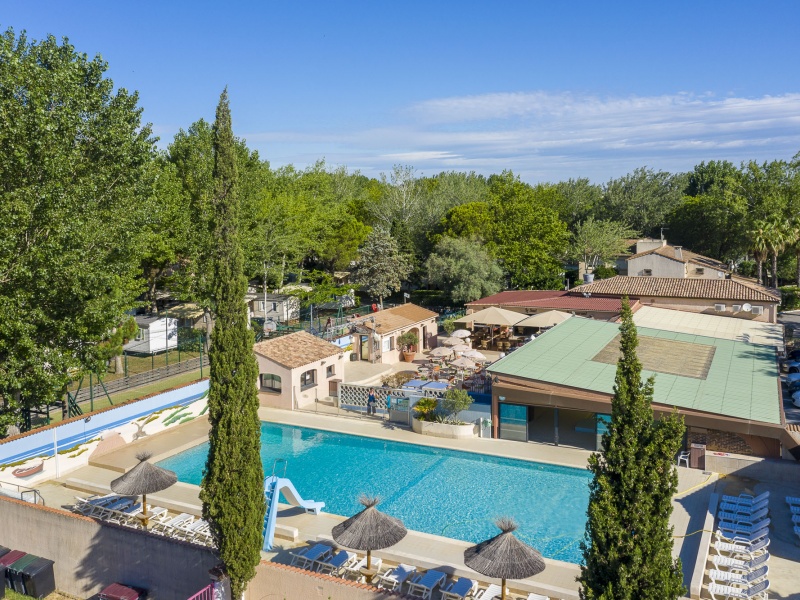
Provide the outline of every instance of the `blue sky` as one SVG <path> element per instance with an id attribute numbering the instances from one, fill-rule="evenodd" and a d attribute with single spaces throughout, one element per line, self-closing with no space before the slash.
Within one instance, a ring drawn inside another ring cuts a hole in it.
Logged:
<path id="1" fill-rule="evenodd" d="M 320 159 L 374 176 L 398 164 L 412 165 L 425 176 L 444 170 L 473 170 L 485 174 L 511 169 L 530 182 L 586 177 L 600 183 L 644 165 L 670 171 L 688 170 L 701 160 L 789 159 L 800 150 L 800 34 L 800 1 L 661 2 L 288 2 L 152 1 L 120 2 L 0 0 L 0 24 L 38 39 L 49 33 L 68 37 L 80 52 L 103 55 L 116 86 L 139 91 L 145 120 L 151 122 L 163 148 L 177 131 L 202 117 L 211 120 L 222 87 L 229 86 L 235 131 L 275 167 L 291 163 L 302 168 Z"/>

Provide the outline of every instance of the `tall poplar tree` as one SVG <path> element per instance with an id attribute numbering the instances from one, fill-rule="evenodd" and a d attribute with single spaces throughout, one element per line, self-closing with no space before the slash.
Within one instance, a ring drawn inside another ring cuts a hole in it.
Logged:
<path id="1" fill-rule="evenodd" d="M 252 348 L 253 338 L 247 327 L 248 319 L 245 297 L 247 283 L 243 273 L 243 259 L 238 230 L 237 172 L 227 88 L 221 95 L 213 131 L 214 168 L 213 175 L 213 228 L 217 246 L 213 262 L 213 300 L 216 316 L 209 355 L 211 377 L 209 398 L 210 446 L 201 492 L 204 518 L 208 520 L 221 557 L 231 581 L 233 599 L 241 598 L 247 583 L 254 575 L 260 556 L 265 505 L 263 493 L 263 470 L 260 458 L 260 424 L 257 411 L 259 405 L 256 391 L 257 367 Z"/>
<path id="2" fill-rule="evenodd" d="M 580 568 L 581 598 L 585 600 L 670 600 L 683 596 L 681 560 L 672 558 L 673 529 L 668 522 L 672 511 L 671 498 L 677 489 L 677 474 L 672 462 L 680 446 L 684 430 L 683 420 L 674 413 L 654 422 L 652 406 L 654 377 L 642 382 L 642 366 L 637 357 L 638 337 L 628 299 L 623 299 L 621 331 L 621 357 L 618 361 L 612 405 L 612 419 L 603 438 L 603 451 L 591 455 L 588 468 L 595 475 L 590 485 L 590 498 L 585 538 L 581 545 L 585 564 Z"/>

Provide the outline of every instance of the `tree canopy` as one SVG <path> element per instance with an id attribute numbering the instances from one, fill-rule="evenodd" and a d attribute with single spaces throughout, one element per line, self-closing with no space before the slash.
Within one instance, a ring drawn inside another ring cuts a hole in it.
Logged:
<path id="1" fill-rule="evenodd" d="M 446 290 L 454 303 L 461 304 L 494 294 L 502 290 L 504 286 L 503 272 L 497 263 L 478 241 L 459 238 L 443 237 L 425 263 L 428 283 L 437 289 Z"/>

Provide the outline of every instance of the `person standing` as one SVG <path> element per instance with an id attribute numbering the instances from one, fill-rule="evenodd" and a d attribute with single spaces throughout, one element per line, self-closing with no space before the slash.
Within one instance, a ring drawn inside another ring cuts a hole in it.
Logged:
<path id="1" fill-rule="evenodd" d="M 389 413 L 391 409 L 391 403 L 392 399 L 390 393 L 387 393 L 386 401 L 387 419 L 388 421 L 389 417 Z"/>
<path id="2" fill-rule="evenodd" d="M 375 390 L 371 388 L 369 391 L 367 402 L 367 411 L 368 415 L 372 414 L 376 414 L 376 410 L 375 406 L 376 400 L 375 394 Z"/>

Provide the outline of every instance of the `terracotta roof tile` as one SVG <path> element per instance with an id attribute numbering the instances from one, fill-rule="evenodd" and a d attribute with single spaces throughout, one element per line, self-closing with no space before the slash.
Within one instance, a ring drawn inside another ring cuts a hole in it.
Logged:
<path id="1" fill-rule="evenodd" d="M 262 341 L 254 345 L 254 352 L 287 368 L 297 368 L 343 352 L 340 348 L 333 344 L 303 331 Z"/>
<path id="2" fill-rule="evenodd" d="M 508 290 L 472 302 L 466 303 L 466 306 L 495 306 L 508 305 L 515 303 L 540 300 L 563 296 L 568 292 L 561 290 Z"/>
<path id="3" fill-rule="evenodd" d="M 645 296 L 675 298 L 690 298 L 716 300 L 734 300 L 739 301 L 775 303 L 780 301 L 779 295 L 767 288 L 747 284 L 731 279 L 670 278 L 617 276 L 574 288 L 571 293 L 587 293 L 611 296 L 623 296 L 640 297 Z"/>
<path id="4" fill-rule="evenodd" d="M 429 319 L 438 317 L 437 313 L 419 306 L 412 303 L 409 303 L 372 313 L 372 315 L 375 319 L 375 326 L 377 333 L 384 334 L 392 332 L 415 324 Z M 372 323 L 366 322 L 363 327 L 372 328 Z"/>

